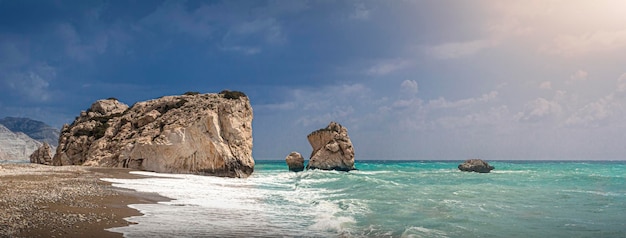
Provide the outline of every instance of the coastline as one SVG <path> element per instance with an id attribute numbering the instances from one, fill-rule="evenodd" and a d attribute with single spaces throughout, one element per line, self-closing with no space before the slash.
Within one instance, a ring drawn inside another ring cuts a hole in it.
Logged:
<path id="1" fill-rule="evenodd" d="M 0 164 L 0 225 L 0 237 L 123 237 L 123 233 L 108 232 L 104 229 L 131 225 L 124 218 L 142 215 L 138 210 L 128 207 L 129 204 L 139 204 L 152 203 L 171 200 L 158 194 L 137 192 L 133 190 L 123 189 L 114 187 L 108 182 L 101 180 L 101 178 L 122 178 L 126 179 L 141 178 L 146 176 L 129 174 L 130 169 L 114 168 L 101 168 L 77 166 L 50 166 L 34 164 Z"/>

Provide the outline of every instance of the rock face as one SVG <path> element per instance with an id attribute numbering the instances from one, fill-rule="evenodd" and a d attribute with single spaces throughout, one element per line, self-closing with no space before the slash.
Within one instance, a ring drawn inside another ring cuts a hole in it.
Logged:
<path id="1" fill-rule="evenodd" d="M 208 94 L 188 93 L 178 96 L 167 96 L 157 99 L 137 103 L 130 108 L 116 99 L 98 100 L 87 111 L 83 111 L 72 124 L 64 126 L 59 139 L 59 146 L 53 160 L 53 165 L 77 165 L 111 167 L 123 167 L 149 171 L 175 173 L 187 173 L 231 177 L 247 177 L 253 172 L 254 162 L 252 155 L 252 126 L 253 112 L 247 96 L 240 92 L 224 91 L 218 94 Z"/>
<path id="2" fill-rule="evenodd" d="M 30 156 L 30 162 L 32 163 L 48 165 L 52 165 L 52 156 L 51 147 L 48 143 L 44 142 L 43 145 L 33 152 Z"/>
<path id="3" fill-rule="evenodd" d="M 14 132 L 10 130 L 6 127 L 0 124 L 0 161 L 29 161 L 29 155 L 39 147 L 42 143 L 31 138 L 27 135 L 21 132 Z"/>
<path id="4" fill-rule="evenodd" d="M 304 159 L 300 153 L 296 152 L 291 152 L 285 159 L 290 171 L 297 172 L 303 171 L 304 169 Z"/>
<path id="5" fill-rule="evenodd" d="M 307 138 L 313 149 L 309 162 L 307 165 L 307 169 L 312 169 L 333 170 L 346 171 L 355 170 L 354 163 L 354 153 L 353 146 L 347 132 L 346 128 L 335 122 L 332 122 L 326 127 L 313 132 L 307 136 Z"/>
<path id="6" fill-rule="evenodd" d="M 488 173 L 495 168 L 493 167 L 495 166 L 491 166 L 486 162 L 480 159 L 471 159 L 467 160 L 458 166 L 458 170 L 469 172 Z"/>
<path id="7" fill-rule="evenodd" d="M 48 125 L 43 122 L 34 120 L 27 118 L 9 117 L 5 117 L 7 118 L 0 119 L 0 123 L 10 130 L 14 132 L 21 132 L 27 135 L 31 138 L 38 141 L 47 143 L 53 147 L 58 146 L 59 130 Z"/>

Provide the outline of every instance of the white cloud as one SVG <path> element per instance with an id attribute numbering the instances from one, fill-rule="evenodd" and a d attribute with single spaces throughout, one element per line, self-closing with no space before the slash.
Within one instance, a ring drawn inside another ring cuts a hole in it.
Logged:
<path id="1" fill-rule="evenodd" d="M 439 59 L 454 59 L 468 56 L 473 55 L 485 49 L 496 45 L 495 42 L 491 42 L 490 40 L 472 40 L 474 41 L 456 42 L 450 42 L 432 46 L 425 47 L 425 52 Z"/>
<path id="2" fill-rule="evenodd" d="M 565 124 L 569 126 L 581 125 L 586 126 L 597 126 L 603 121 L 607 119 L 614 114 L 616 109 L 621 108 L 620 104 L 614 101 L 614 96 L 615 95 L 611 94 L 594 102 L 590 103 L 579 109 L 565 121 Z"/>
<path id="3" fill-rule="evenodd" d="M 571 75 L 570 77 L 570 81 L 584 81 L 588 79 L 588 74 L 587 72 L 582 70 L 578 70 L 578 71 Z"/>
<path id="4" fill-rule="evenodd" d="M 102 54 L 106 52 L 108 48 L 109 42 L 108 34 L 104 31 L 101 32 L 96 35 L 92 35 L 88 40 L 85 35 L 79 33 L 73 25 L 69 23 L 62 23 L 57 26 L 56 32 L 65 43 L 65 53 L 74 60 L 83 61 L 92 59 L 94 56 Z"/>
<path id="5" fill-rule="evenodd" d="M 351 19 L 360 20 L 365 20 L 369 19 L 370 14 L 370 10 L 366 8 L 366 6 L 362 3 L 358 3 L 354 5 L 354 10 L 350 16 Z"/>
<path id="6" fill-rule="evenodd" d="M 11 74 L 6 78 L 4 79 L 6 87 L 26 97 L 27 100 L 38 102 L 48 101 L 51 96 L 51 92 L 49 91 L 50 81 L 56 78 L 56 69 L 45 64 L 42 64 L 32 68 L 25 72 L 16 72 Z"/>
<path id="7" fill-rule="evenodd" d="M 502 105 L 503 106 L 489 108 L 488 110 L 459 116 L 444 116 L 436 119 L 436 123 L 440 126 L 445 129 L 449 129 L 471 127 L 481 126 L 488 125 L 495 125 L 499 123 L 503 120 L 507 120 L 510 114 L 506 106 Z"/>
<path id="8" fill-rule="evenodd" d="M 540 89 L 544 89 L 547 90 L 552 89 L 552 83 L 549 81 L 543 81 L 545 82 L 541 82 L 539 86 Z"/>
<path id="9" fill-rule="evenodd" d="M 421 99 L 417 98 L 413 98 L 411 99 L 400 99 L 395 101 L 390 105 L 393 107 L 384 106 L 387 108 L 399 108 L 414 107 L 416 108 L 421 107 L 423 106 L 423 102 Z"/>
<path id="10" fill-rule="evenodd" d="M 361 84 L 344 84 L 340 85 L 332 85 L 321 88 L 314 88 L 292 89 L 285 90 L 282 94 L 287 95 L 283 102 L 271 104 L 264 104 L 255 106 L 255 110 L 274 110 L 297 111 L 306 112 L 310 114 L 317 114 L 321 112 L 325 115 L 327 110 L 335 110 L 335 108 L 345 108 L 357 102 L 366 97 L 370 93 L 370 89 Z M 340 112 L 336 115 L 342 115 Z"/>
<path id="11" fill-rule="evenodd" d="M 457 108 L 472 105 L 476 103 L 483 102 L 488 102 L 492 100 L 496 99 L 499 93 L 496 91 L 491 91 L 490 93 L 484 94 L 479 97 L 463 99 L 455 101 L 449 101 L 442 97 L 428 102 L 428 106 L 432 108 Z"/>
<path id="12" fill-rule="evenodd" d="M 524 111 L 518 114 L 517 116 L 519 120 L 523 121 L 536 122 L 549 117 L 560 114 L 563 110 L 561 106 L 558 102 L 554 101 L 550 101 L 544 98 L 538 98 L 525 104 Z"/>
<path id="13" fill-rule="evenodd" d="M 235 52 L 246 55 L 253 55 L 257 54 L 261 52 L 261 49 L 257 47 L 236 46 L 235 46 L 229 46 L 231 47 L 226 47 L 220 48 L 225 51 L 230 51 Z"/>
<path id="14" fill-rule="evenodd" d="M 418 87 L 418 83 L 414 80 L 404 80 L 401 84 L 402 91 L 403 91 L 411 95 L 413 95 L 417 94 L 419 89 Z"/>
<path id="15" fill-rule="evenodd" d="M 391 73 L 408 67 L 412 65 L 412 61 L 404 59 L 395 59 L 393 60 L 386 60 L 378 63 L 370 67 L 366 72 L 367 74 L 372 75 L 386 75 Z"/>
<path id="16" fill-rule="evenodd" d="M 626 48 L 626 30 L 621 30 L 619 31 L 598 31 L 591 33 L 586 33 L 579 35 L 560 35 L 555 37 L 551 45 L 544 47 L 544 51 L 549 53 L 568 57 L 579 56 L 596 53 L 609 52 Z"/>

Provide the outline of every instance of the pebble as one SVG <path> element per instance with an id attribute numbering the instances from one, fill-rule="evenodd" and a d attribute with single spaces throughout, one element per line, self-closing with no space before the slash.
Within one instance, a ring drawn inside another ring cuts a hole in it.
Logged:
<path id="1" fill-rule="evenodd" d="M 92 208 L 98 205 L 84 201 L 86 196 L 92 197 L 116 195 L 117 193 L 104 183 L 100 181 L 96 173 L 88 171 L 84 167 L 76 166 L 49 166 L 33 164 L 3 164 L 0 168 L 0 212 L 0 237 L 14 237 L 24 230 L 35 227 L 40 227 L 55 220 L 57 228 L 63 228 L 59 232 L 65 227 L 73 227 L 79 222 L 100 222 L 105 215 L 92 213 L 82 214 L 61 213 L 50 208 L 55 204 L 64 204 L 72 207 L 83 208 Z M 40 180 L 33 179 L 33 176 L 40 176 Z M 62 238 L 62 233 L 58 234 Z"/>

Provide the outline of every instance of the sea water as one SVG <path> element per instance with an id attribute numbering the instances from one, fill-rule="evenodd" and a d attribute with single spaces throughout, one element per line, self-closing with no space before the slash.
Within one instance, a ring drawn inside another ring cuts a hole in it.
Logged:
<path id="1" fill-rule="evenodd" d="M 141 172 L 131 172 L 153 177 L 138 179 L 104 179 L 115 186 L 145 192 L 155 192 L 175 200 L 153 204 L 135 204 L 130 206 L 145 214 L 126 219 L 136 224 L 109 230 L 123 233 L 127 237 L 626 237 L 626 162 L 536 161 L 499 161 L 489 162 L 497 168 L 488 174 L 461 172 L 456 168 L 460 161 L 358 161 L 356 167 L 360 170 L 351 172 L 319 171 L 289 172 L 284 161 L 257 161 L 254 173 L 247 179 Z"/>

